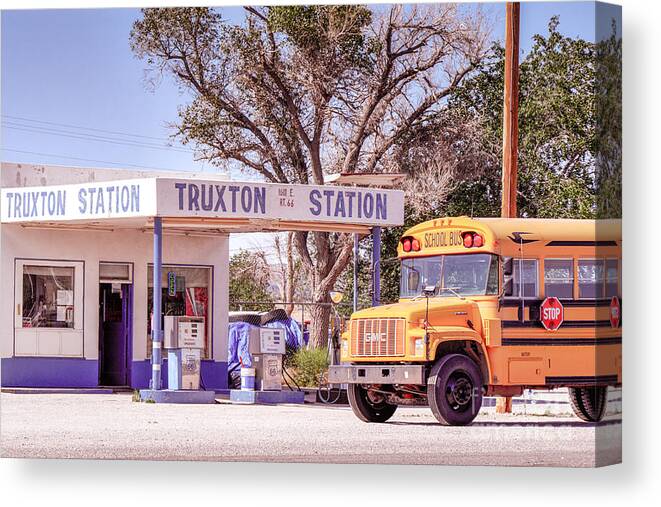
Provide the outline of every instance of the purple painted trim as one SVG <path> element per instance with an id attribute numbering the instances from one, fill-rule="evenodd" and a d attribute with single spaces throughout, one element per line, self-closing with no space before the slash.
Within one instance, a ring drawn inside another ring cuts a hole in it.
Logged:
<path id="1" fill-rule="evenodd" d="M 227 369 L 227 363 L 210 360 L 201 360 L 201 378 L 203 387 L 208 390 L 222 390 L 228 388 Z M 149 381 L 152 373 L 150 360 L 147 359 L 142 361 L 132 361 L 130 386 L 135 389 L 145 389 L 149 388 Z M 168 360 L 164 357 L 161 372 L 162 389 L 168 389 Z"/>
<path id="2" fill-rule="evenodd" d="M 0 359 L 1 375 L 0 384 L 4 387 L 58 387 L 85 388 L 98 386 L 98 361 L 79 358 L 27 357 L 13 357 Z"/>

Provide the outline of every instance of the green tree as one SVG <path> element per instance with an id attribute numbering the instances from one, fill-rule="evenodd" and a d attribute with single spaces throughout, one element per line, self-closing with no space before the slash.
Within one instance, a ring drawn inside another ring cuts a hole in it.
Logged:
<path id="1" fill-rule="evenodd" d="M 239 302 L 273 303 L 274 299 L 270 291 L 271 272 L 263 253 L 242 250 L 230 256 L 229 269 L 229 291 L 230 311 L 245 310 L 266 311 L 273 308 L 273 304 L 246 305 Z"/>

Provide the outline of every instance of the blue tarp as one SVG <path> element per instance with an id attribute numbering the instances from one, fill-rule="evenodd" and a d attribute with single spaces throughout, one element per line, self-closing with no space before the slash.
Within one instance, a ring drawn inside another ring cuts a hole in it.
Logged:
<path id="1" fill-rule="evenodd" d="M 229 324 L 228 347 L 228 370 L 231 371 L 241 366 L 252 367 L 252 359 L 249 353 L 249 341 L 251 329 L 257 327 L 245 322 L 233 322 Z M 289 347 L 298 350 L 303 344 L 303 334 L 300 326 L 298 322 L 292 319 L 280 321 L 274 321 L 267 323 L 264 327 L 285 329 L 286 338 L 286 342 Z"/>

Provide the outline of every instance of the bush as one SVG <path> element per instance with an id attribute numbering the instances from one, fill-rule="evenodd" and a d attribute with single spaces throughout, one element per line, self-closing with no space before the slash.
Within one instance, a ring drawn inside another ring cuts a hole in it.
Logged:
<path id="1" fill-rule="evenodd" d="M 327 348 L 302 348 L 294 353 L 291 359 L 291 365 L 294 370 L 293 375 L 296 381 L 300 386 L 309 387 L 317 387 L 319 383 L 319 377 L 327 371 L 329 364 Z"/>

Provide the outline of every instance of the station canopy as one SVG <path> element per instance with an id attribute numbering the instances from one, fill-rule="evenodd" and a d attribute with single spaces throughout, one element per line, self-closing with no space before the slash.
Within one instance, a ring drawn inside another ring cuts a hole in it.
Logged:
<path id="1" fill-rule="evenodd" d="M 0 218 L 2 222 L 20 224 L 25 227 L 98 230 L 135 229 L 152 230 L 154 217 L 161 217 L 165 232 L 201 235 L 238 232 L 291 231 L 327 231 L 366 234 L 375 226 L 402 226 L 404 217 L 404 193 L 399 190 L 329 185 L 323 186 L 267 183 L 248 181 L 224 181 L 189 178 L 152 177 L 147 178 L 48 186 L 3 188 L 0 197 Z"/>

